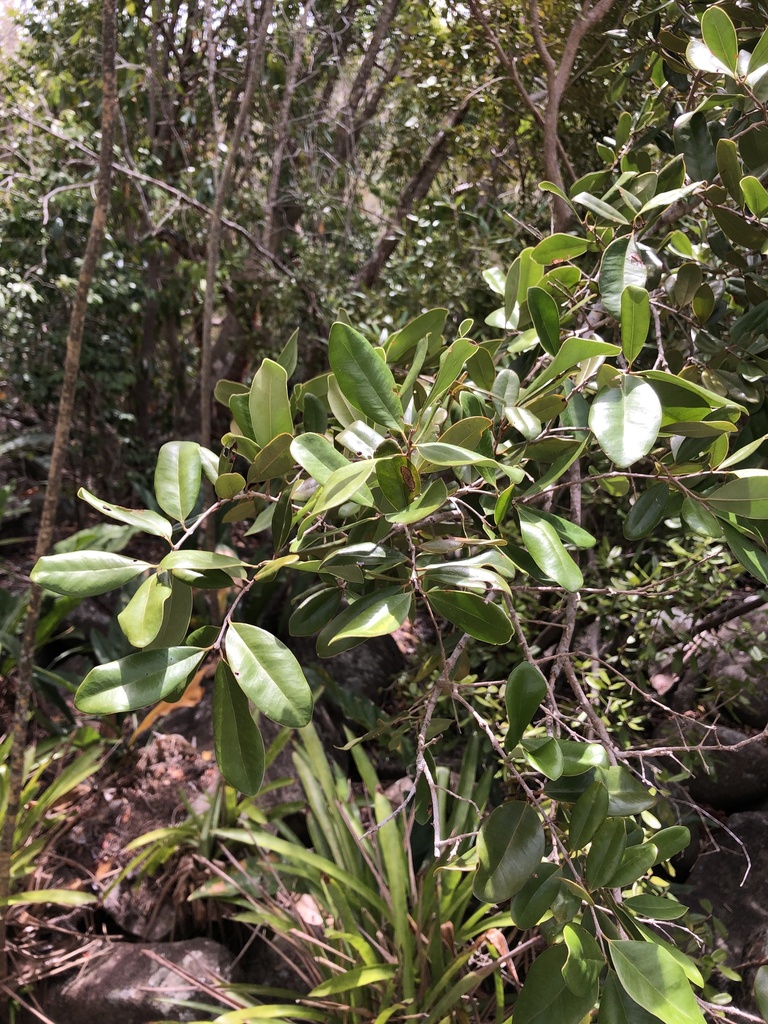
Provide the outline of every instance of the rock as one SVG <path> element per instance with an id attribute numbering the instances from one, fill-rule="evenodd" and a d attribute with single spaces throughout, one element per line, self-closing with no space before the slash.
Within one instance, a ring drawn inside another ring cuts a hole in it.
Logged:
<path id="1" fill-rule="evenodd" d="M 121 944 L 105 941 L 75 976 L 39 994 L 44 1013 L 58 1024 L 76 1021 L 80 1024 L 103 1024 L 107 1020 L 122 1024 L 148 1024 L 158 1020 L 184 1022 L 198 1020 L 201 1011 L 177 1005 L 182 1002 L 192 1000 L 216 1003 L 204 986 L 217 987 L 223 981 L 233 981 L 233 957 L 225 947 L 209 939 L 199 938 L 174 943 L 140 944 Z"/>
<path id="2" fill-rule="evenodd" d="M 723 751 L 708 751 L 700 755 L 694 750 L 684 763 L 694 774 L 682 783 L 694 801 L 728 812 L 743 810 L 768 797 L 768 746 L 763 738 L 730 752 L 726 749 L 750 738 L 745 733 L 729 727 L 718 725 L 708 730 L 706 726 L 691 720 L 682 727 L 686 742 L 693 747 L 701 742 L 705 747 L 721 746 Z M 656 731 L 656 740 L 679 746 L 681 741 L 680 731 L 668 724 Z M 680 767 L 668 760 L 673 771 Z"/>
<path id="3" fill-rule="evenodd" d="M 701 856 L 693 867 L 686 886 L 681 888 L 680 895 L 682 902 L 692 906 L 705 899 L 711 902 L 714 916 L 720 919 L 727 928 L 727 935 L 716 943 L 727 950 L 729 965 L 735 967 L 745 959 L 745 950 L 760 932 L 768 928 L 768 902 L 764 899 L 768 886 L 768 811 L 736 813 L 728 819 L 727 826 L 715 831 L 716 849 Z"/>

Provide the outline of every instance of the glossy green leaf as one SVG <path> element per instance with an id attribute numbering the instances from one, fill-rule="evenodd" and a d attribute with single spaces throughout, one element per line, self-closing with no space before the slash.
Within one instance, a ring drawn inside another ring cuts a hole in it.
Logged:
<path id="1" fill-rule="evenodd" d="M 606 964 L 605 958 L 594 937 L 583 928 L 573 924 L 567 924 L 563 931 L 563 938 L 568 951 L 568 957 L 562 969 L 562 975 L 572 993 L 578 996 L 586 996 L 594 993 L 599 976 Z"/>
<path id="2" fill-rule="evenodd" d="M 621 349 L 616 345 L 587 338 L 572 337 L 565 340 L 553 360 L 521 393 L 520 400 L 524 401 L 542 389 L 545 385 L 568 372 L 580 364 L 597 357 L 611 357 L 619 354 Z"/>
<path id="3" fill-rule="evenodd" d="M 286 372 L 288 379 L 292 376 L 296 369 L 298 361 L 298 343 L 299 329 L 297 328 L 292 334 L 278 356 L 276 361 Z"/>
<path id="4" fill-rule="evenodd" d="M 607 885 L 620 865 L 626 846 L 627 839 L 625 822 L 622 817 L 607 818 L 593 836 L 586 862 L 586 876 L 591 887 L 597 888 Z"/>
<path id="5" fill-rule="evenodd" d="M 604 307 L 614 317 L 620 321 L 622 296 L 626 288 L 630 286 L 641 288 L 645 286 L 647 274 L 646 268 L 633 237 L 629 236 L 622 236 L 609 244 L 602 258 L 598 280 L 600 293 Z"/>
<path id="6" fill-rule="evenodd" d="M 329 622 L 321 631 L 317 645 L 318 654 L 322 657 L 330 657 L 356 646 L 366 639 L 390 634 L 401 627 L 410 612 L 412 597 L 410 591 L 405 591 L 400 587 L 387 587 L 358 599 Z"/>
<path id="7" fill-rule="evenodd" d="M 163 445 L 159 451 L 154 477 L 154 488 L 157 501 L 160 506 L 169 516 L 183 523 L 195 507 L 201 486 L 201 462 L 199 445 L 195 442 L 183 441 L 173 441 Z"/>
<path id="8" fill-rule="evenodd" d="M 439 339 L 443 333 L 448 310 L 444 308 L 436 308 L 419 315 L 390 337 L 386 344 L 387 358 L 389 362 L 397 363 L 423 339 L 430 335 L 434 339 Z M 500 285 L 499 294 L 503 294 L 503 274 Z M 493 279 L 486 278 L 489 282 Z"/>
<path id="9" fill-rule="evenodd" d="M 716 160 L 721 180 L 736 204 L 740 206 L 744 206 L 744 196 L 741 186 L 742 168 L 736 143 L 730 139 L 723 138 L 718 140 L 716 147 Z"/>
<path id="10" fill-rule="evenodd" d="M 187 569 L 196 571 L 223 570 L 236 578 L 244 578 L 245 572 L 242 561 L 238 557 L 217 552 L 188 549 L 181 549 L 167 553 L 158 565 L 158 570 L 168 570 Z"/>
<path id="11" fill-rule="evenodd" d="M 738 59 L 738 45 L 736 31 L 727 13 L 720 7 L 713 5 L 706 9 L 701 18 L 701 29 L 703 39 L 709 50 L 735 75 Z"/>
<path id="12" fill-rule="evenodd" d="M 627 225 L 630 223 L 624 215 L 608 203 L 588 192 L 581 192 L 573 196 L 573 202 L 585 207 L 600 220 L 623 225 Z"/>
<path id="13" fill-rule="evenodd" d="M 365 485 L 370 476 L 375 470 L 375 460 L 365 460 L 351 464 L 347 462 L 344 467 L 333 472 L 322 486 L 312 510 L 315 515 L 335 508 L 350 500 L 368 503 L 367 498 L 370 493 Z M 369 504 L 374 504 L 371 496 Z"/>
<path id="14" fill-rule="evenodd" d="M 670 953 L 655 943 L 629 940 L 619 940 L 610 942 L 610 955 L 621 986 L 636 1003 L 668 1024 L 704 1024 L 704 1018 L 699 1008 L 683 969 Z"/>
<path id="15" fill-rule="evenodd" d="M 329 361 L 337 382 L 345 398 L 357 409 L 376 423 L 398 432 L 402 429 L 403 413 L 394 377 L 388 367 L 376 354 L 373 347 L 360 333 L 346 324 L 338 322 L 331 327 L 328 352 Z"/>
<path id="16" fill-rule="evenodd" d="M 548 862 L 542 862 L 535 872 L 512 898 L 510 914 L 516 926 L 522 930 L 534 928 L 547 912 L 560 891 L 562 878 L 559 866 Z"/>
<path id="17" fill-rule="evenodd" d="M 554 356 L 560 347 L 560 333 L 559 312 L 556 302 L 548 292 L 538 287 L 533 287 L 528 289 L 527 302 L 530 315 L 542 346 L 550 355 Z"/>
<path id="18" fill-rule="evenodd" d="M 616 975 L 613 971 L 609 971 L 603 986 L 598 1016 L 598 1024 L 658 1024 L 659 1018 L 649 1013 L 631 999 L 621 986 Z"/>
<path id="19" fill-rule="evenodd" d="M 702 71 L 709 74 L 730 74 L 729 70 L 725 64 L 715 56 L 703 40 L 696 37 L 689 39 L 685 52 L 686 60 L 691 67 L 698 71 Z"/>
<path id="20" fill-rule="evenodd" d="M 525 730 L 547 695 L 547 682 L 538 668 L 528 662 L 522 662 L 509 675 L 505 689 L 505 702 L 508 720 L 508 728 L 505 740 L 507 749 L 511 749 L 519 743 Z"/>
<path id="21" fill-rule="evenodd" d="M 145 648 L 156 638 L 163 624 L 164 607 L 171 595 L 170 579 L 167 583 L 160 575 L 153 574 L 143 582 L 124 609 L 117 616 L 119 625 L 130 644 L 138 648 Z"/>
<path id="22" fill-rule="evenodd" d="M 265 752 L 263 740 L 259 729 L 251 715 L 247 699 L 226 663 L 222 661 L 218 664 L 215 674 L 212 717 L 213 721 L 215 752 L 218 767 L 227 783 L 240 792 L 249 796 L 255 795 L 261 787 L 265 769 Z"/>
<path id="23" fill-rule="evenodd" d="M 389 457 L 376 460 L 375 472 L 377 482 L 384 496 L 392 507 L 397 511 L 401 511 L 408 507 L 413 498 L 417 497 L 421 490 L 420 475 L 411 461 L 403 455 L 395 455 Z"/>
<path id="24" fill-rule="evenodd" d="M 768 519 L 768 470 L 735 470 L 733 479 L 707 496 L 705 501 L 717 513 L 731 514 L 751 519 L 762 520 Z"/>
<path id="25" fill-rule="evenodd" d="M 231 499 L 245 490 L 246 484 L 245 478 L 239 473 L 226 473 L 218 475 L 215 486 L 215 491 L 218 498 L 225 499 Z"/>
<path id="26" fill-rule="evenodd" d="M 564 757 L 563 776 L 576 776 L 585 774 L 595 767 L 608 767 L 610 763 L 606 750 L 601 744 L 581 741 L 560 739 L 559 743 Z"/>
<path id="27" fill-rule="evenodd" d="M 511 595 L 510 587 L 500 575 L 492 570 L 476 564 L 470 565 L 448 562 L 428 567 L 424 571 L 424 582 L 427 589 L 443 586 L 449 589 L 468 589 L 483 595 L 489 590 L 497 590 Z"/>
<path id="28" fill-rule="evenodd" d="M 666 483 L 660 482 L 651 485 L 641 494 L 631 509 L 623 525 L 624 536 L 630 540 L 638 540 L 651 534 L 664 516 L 669 497 L 669 487 Z"/>
<path id="29" fill-rule="evenodd" d="M 761 965 L 756 972 L 754 983 L 754 991 L 755 999 L 760 1013 L 764 1020 L 768 1021 L 768 965 Z"/>
<path id="30" fill-rule="evenodd" d="M 307 725 L 311 719 L 313 706 L 312 693 L 300 665 L 289 649 L 268 631 L 252 625 L 236 622 L 229 625 L 225 639 L 226 658 L 238 684 L 258 709 L 278 724 L 300 728 Z"/>
<path id="31" fill-rule="evenodd" d="M 700 110 L 683 114 L 676 119 L 673 130 L 676 152 L 684 154 L 687 174 L 693 181 L 712 181 L 717 173 L 715 150 L 709 131 L 706 116 Z"/>
<path id="32" fill-rule="evenodd" d="M 132 711 L 162 700 L 185 683 L 206 655 L 206 651 L 197 647 L 182 646 L 157 650 L 142 651 L 96 667 L 89 672 L 75 694 L 75 706 L 86 714 L 111 714 Z"/>
<path id="33" fill-rule="evenodd" d="M 661 404 L 652 386 L 638 377 L 623 375 L 618 387 L 604 388 L 592 403 L 589 416 L 589 424 L 602 450 L 618 468 L 627 468 L 647 454 L 655 444 L 662 421 L 662 409 Z"/>
<path id="34" fill-rule="evenodd" d="M 741 214 L 722 206 L 716 206 L 713 211 L 716 222 L 728 239 L 736 244 L 749 249 L 761 250 L 768 241 L 768 229 L 749 220 Z"/>
<path id="35" fill-rule="evenodd" d="M 152 567 L 149 563 L 111 552 L 97 551 L 78 551 L 40 557 L 30 574 L 31 581 L 54 593 L 81 598 L 100 595 L 124 585 Z"/>
<path id="36" fill-rule="evenodd" d="M 587 240 L 573 235 L 556 233 L 546 237 L 534 247 L 531 255 L 533 260 L 543 265 L 547 265 L 573 259 L 587 251 L 588 245 Z"/>
<path id="37" fill-rule="evenodd" d="M 532 511 L 521 506 L 517 509 L 520 522 L 520 527 L 525 548 L 545 575 L 553 580 L 570 592 L 578 591 L 583 584 L 583 576 L 578 566 L 564 547 L 553 526 Z"/>
<path id="38" fill-rule="evenodd" d="M 705 323 L 710 317 L 714 309 L 715 301 L 714 293 L 710 285 L 705 282 L 697 289 L 692 301 L 693 312 L 700 324 Z"/>
<path id="39" fill-rule="evenodd" d="M 676 920 L 684 916 L 689 912 L 686 906 L 668 897 L 662 897 L 644 893 L 644 894 L 629 897 L 624 899 L 624 907 L 629 909 L 638 916 L 648 918 L 652 920 L 662 920 L 667 921 Z"/>
<path id="40" fill-rule="evenodd" d="M 249 394 L 249 412 L 255 440 L 262 449 L 281 433 L 293 434 L 293 422 L 287 388 L 288 375 L 284 367 L 271 359 L 264 359 L 252 382 Z"/>
<path id="41" fill-rule="evenodd" d="M 538 509 L 528 509 L 527 512 L 551 524 L 560 538 L 565 543 L 569 543 L 580 549 L 589 549 L 594 547 L 596 543 L 596 538 L 586 530 L 574 523 L 560 516 Z"/>
<path id="42" fill-rule="evenodd" d="M 259 452 L 254 459 L 248 471 L 248 483 L 261 482 L 279 478 L 288 474 L 294 469 L 295 463 L 292 451 L 292 435 L 287 433 L 281 433 L 268 442 Z"/>
<path id="43" fill-rule="evenodd" d="M 740 184 L 747 205 L 751 213 L 758 218 L 762 219 L 768 216 L 768 193 L 758 178 L 750 175 L 742 178 Z"/>
<path id="44" fill-rule="evenodd" d="M 658 860 L 658 852 L 656 847 L 652 842 L 648 842 L 627 848 L 615 873 L 606 884 L 610 888 L 621 888 L 632 884 L 644 876 L 647 872 Z"/>
<path id="45" fill-rule="evenodd" d="M 120 522 L 136 527 L 146 533 L 170 540 L 172 533 L 172 524 L 162 516 L 150 510 L 133 510 L 114 505 L 96 497 L 83 487 L 77 491 L 79 497 L 101 513 Z"/>
<path id="46" fill-rule="evenodd" d="M 402 524 L 406 525 L 415 523 L 431 515 L 441 507 L 447 499 L 449 493 L 443 480 L 437 479 L 432 481 L 429 485 L 410 505 L 406 510 L 398 513 L 387 514 L 385 517 L 388 522 L 395 524 Z"/>
<path id="47" fill-rule="evenodd" d="M 597 1000 L 598 992 L 597 982 L 585 995 L 575 995 L 565 981 L 562 972 L 568 957 L 568 951 L 566 945 L 557 945 L 544 950 L 534 961 L 527 974 L 524 985 L 517 998 L 514 1009 L 514 1024 L 582 1024 Z"/>
<path id="48" fill-rule="evenodd" d="M 620 310 L 622 349 L 624 356 L 630 364 L 634 361 L 643 349 L 649 332 L 651 316 L 650 307 L 650 298 L 647 289 L 630 284 L 622 291 Z"/>
<path id="49" fill-rule="evenodd" d="M 444 467 L 469 466 L 486 466 L 493 467 L 497 465 L 495 461 L 476 452 L 450 444 L 446 444 L 441 441 L 416 445 L 416 452 L 426 463 Z"/>
<path id="50" fill-rule="evenodd" d="M 740 564 L 757 579 L 768 586 L 768 553 L 750 538 L 737 529 L 722 521 L 720 527 L 730 550 Z"/>
<path id="51" fill-rule="evenodd" d="M 537 869 L 544 853 L 545 843 L 543 828 L 539 816 L 531 806 L 522 802 L 513 801 L 496 808 L 482 824 L 477 839 L 478 865 L 473 884 L 473 891 L 476 898 L 487 903 L 497 903 L 507 900 L 520 890 Z"/>
<path id="52" fill-rule="evenodd" d="M 445 589 L 433 589 L 426 594 L 427 600 L 435 612 L 462 630 L 479 640 L 494 645 L 503 645 L 509 643 L 513 634 L 513 626 L 505 610 L 497 604 L 485 601 L 480 595 L 471 592 Z"/>
<path id="53" fill-rule="evenodd" d="M 564 759 L 559 741 L 552 737 L 531 737 L 522 739 L 522 745 L 526 760 L 538 771 L 542 773 L 545 777 L 553 781 L 559 779 L 563 773 Z"/>
<path id="54" fill-rule="evenodd" d="M 701 505 L 699 501 L 686 496 L 681 507 L 681 515 L 686 524 L 700 536 L 721 538 L 723 530 L 723 522 L 716 517 Z"/>
<path id="55" fill-rule="evenodd" d="M 478 346 L 476 350 L 467 360 L 466 366 L 469 379 L 479 388 L 486 391 L 490 391 L 495 381 L 495 367 L 492 356 L 487 349 Z"/>
<path id="56" fill-rule="evenodd" d="M 571 814 L 568 845 L 571 852 L 577 852 L 591 842 L 598 829 L 603 825 L 607 818 L 609 797 L 607 789 L 601 781 L 597 780 L 588 786 L 575 803 Z"/>
<path id="57" fill-rule="evenodd" d="M 189 627 L 192 611 L 193 597 L 192 588 L 176 578 L 174 574 L 169 574 L 170 596 L 165 602 L 163 608 L 163 619 L 159 630 L 153 639 L 147 644 L 145 649 L 156 649 L 181 646 L 185 641 Z"/>
<path id="58" fill-rule="evenodd" d="M 436 379 L 429 393 L 429 401 L 432 406 L 439 401 L 448 391 L 458 379 L 467 360 L 477 349 L 476 345 L 468 339 L 460 338 L 451 345 L 444 353 L 440 361 L 440 365 Z"/>
<path id="59" fill-rule="evenodd" d="M 615 765 L 608 768 L 598 768 L 598 776 L 605 785 L 609 793 L 609 816 L 624 816 L 637 814 L 651 807 L 657 800 L 643 784 L 622 765 Z"/>
<path id="60" fill-rule="evenodd" d="M 316 987 L 308 994 L 309 998 L 319 999 L 371 985 L 379 982 L 392 980 L 398 967 L 394 964 L 374 964 L 351 968 L 333 976 Z"/>
<path id="61" fill-rule="evenodd" d="M 690 831 L 686 826 L 676 825 L 662 829 L 653 836 L 653 842 L 657 850 L 657 863 L 664 863 L 687 848 L 690 843 L 691 836 Z"/>
<path id="62" fill-rule="evenodd" d="M 291 453 L 296 462 L 313 478 L 320 484 L 325 484 L 333 472 L 350 465 L 349 461 L 334 446 L 327 438 L 320 434 L 314 433 L 305 433 L 295 438 L 292 442 L 290 448 Z"/>
<path id="63" fill-rule="evenodd" d="M 288 628 L 291 636 L 308 636 L 318 632 L 331 620 L 336 613 L 341 602 L 342 592 L 338 586 L 325 588 L 303 599 L 296 608 L 289 619 Z"/>

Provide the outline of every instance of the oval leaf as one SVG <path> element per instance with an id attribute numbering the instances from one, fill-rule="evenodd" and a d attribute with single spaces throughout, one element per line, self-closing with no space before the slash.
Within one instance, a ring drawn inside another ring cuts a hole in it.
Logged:
<path id="1" fill-rule="evenodd" d="M 578 566 L 564 547 L 553 525 L 530 510 L 520 507 L 518 513 L 523 541 L 527 550 L 536 564 L 548 577 L 570 592 L 578 591 L 583 584 L 583 576 Z"/>
<path id="2" fill-rule="evenodd" d="M 547 683 L 542 673 L 534 665 L 524 661 L 509 674 L 505 690 L 505 701 L 509 725 L 505 740 L 507 749 L 511 749 L 519 743 L 526 728 L 530 723 L 535 713 L 547 695 Z"/>
<path id="3" fill-rule="evenodd" d="M 92 669 L 76 692 L 75 705 L 81 711 L 91 714 L 108 714 L 132 711 L 164 699 L 176 689 L 184 684 L 206 655 L 206 650 L 195 647 L 183 646 L 159 650 L 143 651 Z"/>
<path id="4" fill-rule="evenodd" d="M 154 488 L 157 501 L 161 508 L 174 519 L 183 523 L 188 515 L 193 511 L 200 491 L 202 466 L 199 446 L 196 442 L 182 441 L 173 441 L 163 445 L 159 451 L 154 477 Z"/>
<path id="5" fill-rule="evenodd" d="M 738 60 L 738 45 L 736 32 L 733 24 L 727 13 L 719 7 L 713 5 L 704 12 L 701 19 L 701 27 L 703 40 L 708 48 L 731 72 L 735 74 Z"/>
<path id="6" fill-rule="evenodd" d="M 669 952 L 653 942 L 626 940 L 615 940 L 610 943 L 611 958 L 621 986 L 636 1003 L 668 1024 L 704 1024 L 704 1019 L 682 967 Z"/>
<path id="7" fill-rule="evenodd" d="M 569 828 L 569 847 L 572 852 L 577 852 L 590 843 L 598 830 L 603 824 L 607 818 L 609 797 L 607 789 L 601 781 L 597 780 L 591 784 L 579 798 L 573 808 Z"/>
<path id="8" fill-rule="evenodd" d="M 399 432 L 402 428 L 403 412 L 392 372 L 376 354 L 373 348 L 363 336 L 347 324 L 337 322 L 332 326 L 329 341 L 329 361 L 339 387 L 344 396 L 354 407 L 377 423 Z"/>
<path id="9" fill-rule="evenodd" d="M 513 897 L 510 907 L 510 915 L 518 928 L 525 930 L 533 928 L 547 912 L 560 891 L 562 879 L 559 866 L 548 862 L 542 862 L 535 873 Z"/>
<path id="10" fill-rule="evenodd" d="M 547 948 L 537 957 L 529 971 L 514 1007 L 514 1024 L 580 1024 L 587 1017 L 597 998 L 598 988 L 596 983 L 583 995 L 577 995 L 568 987 L 562 972 L 568 958 L 568 949 L 564 944 Z"/>
<path id="11" fill-rule="evenodd" d="M 629 285 L 622 291 L 620 312 L 621 322 L 622 352 L 630 365 L 642 351 L 649 332 L 651 316 L 649 294 L 646 289 L 635 285 Z"/>
<path id="12" fill-rule="evenodd" d="M 283 366 L 270 359 L 264 359 L 252 382 L 248 398 L 248 407 L 254 438 L 261 449 L 281 434 L 293 434 L 293 421 L 287 389 L 288 374 Z"/>
<path id="13" fill-rule="evenodd" d="M 478 866 L 473 885 L 474 896 L 483 902 L 498 903 L 508 899 L 521 889 L 538 867 L 545 851 L 545 840 L 541 821 L 535 810 L 527 804 L 513 801 L 496 808 L 481 827 L 477 840 Z"/>
<path id="14" fill-rule="evenodd" d="M 467 591 L 434 589 L 426 594 L 427 600 L 436 613 L 475 638 L 484 642 L 495 645 L 509 644 L 513 634 L 513 626 L 505 611 L 498 605 L 484 600 L 480 595 Z"/>
<path id="15" fill-rule="evenodd" d="M 318 652 L 321 657 L 329 657 L 358 645 L 366 639 L 390 634 L 402 626 L 410 611 L 412 595 L 398 586 L 380 590 L 357 600 L 328 623 L 318 638 Z"/>
<path id="16" fill-rule="evenodd" d="M 661 482 L 652 485 L 639 497 L 628 514 L 623 527 L 624 536 L 630 540 L 638 540 L 651 534 L 663 517 L 665 512 L 669 496 L 669 488 L 667 484 Z"/>
<path id="17" fill-rule="evenodd" d="M 593 838 L 586 863 L 586 875 L 591 887 L 598 888 L 606 885 L 613 876 L 620 865 L 626 846 L 626 828 L 624 819 L 619 817 L 606 820 L 597 831 Z"/>
<path id="18" fill-rule="evenodd" d="M 603 389 L 590 406 L 589 425 L 602 449 L 618 468 L 626 468 L 647 454 L 656 442 L 662 419 L 662 407 L 653 387 L 639 378 L 623 375 L 619 387 Z"/>
<path id="19" fill-rule="evenodd" d="M 300 665 L 289 649 L 268 631 L 252 625 L 238 622 L 230 624 L 226 634 L 225 647 L 227 660 L 237 682 L 256 707 L 278 724 L 300 728 L 307 725 L 311 719 L 313 707 L 312 693 Z"/>
<path id="20" fill-rule="evenodd" d="M 706 500 L 716 513 L 720 512 L 760 520 L 768 519 L 768 471 L 750 470 L 742 471 L 739 477 L 730 481 L 707 496 Z"/>
<path id="21" fill-rule="evenodd" d="M 47 590 L 67 596 L 84 597 L 100 595 L 128 583 L 142 573 L 153 567 L 148 563 L 112 552 L 94 551 L 78 551 L 40 557 L 30 574 L 32 581 Z"/>
<path id="22" fill-rule="evenodd" d="M 118 615 L 118 624 L 131 645 L 138 648 L 147 647 L 157 636 L 163 624 L 165 604 L 171 596 L 170 582 L 161 581 L 159 576 L 154 574 L 143 582 L 124 609 Z"/>
<path id="23" fill-rule="evenodd" d="M 229 667 L 222 661 L 217 666 L 214 684 L 213 707 L 213 723 L 216 760 L 222 775 L 229 785 L 246 795 L 253 796 L 258 792 L 263 780 L 265 768 L 265 752 L 262 736 L 250 712 L 247 698 L 237 683 Z"/>

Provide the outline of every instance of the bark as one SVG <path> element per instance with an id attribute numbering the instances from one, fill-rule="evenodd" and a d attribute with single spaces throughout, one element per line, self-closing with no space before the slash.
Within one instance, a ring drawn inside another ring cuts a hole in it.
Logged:
<path id="1" fill-rule="evenodd" d="M 399 200 L 385 230 L 379 239 L 372 254 L 359 273 L 357 282 L 369 287 L 374 284 L 402 237 L 402 224 L 415 205 L 426 196 L 436 176 L 448 155 L 448 148 L 453 132 L 466 117 L 472 97 L 471 95 L 449 114 L 427 150 L 418 169 L 402 190 Z"/>
<path id="2" fill-rule="evenodd" d="M 108 215 L 117 106 L 117 90 L 115 68 L 116 34 L 115 0 L 102 0 L 102 88 L 101 137 L 95 205 L 72 308 L 66 346 L 64 372 L 47 485 L 35 550 L 35 559 L 41 557 L 51 546 L 73 415 L 88 298 L 96 267 Z M 7 810 L 0 843 L 0 982 L 10 986 L 7 934 L 7 902 L 11 887 L 10 874 L 14 835 L 20 810 L 20 800 L 23 782 L 23 766 L 27 735 L 27 721 L 32 689 L 36 636 L 43 596 L 41 588 L 32 583 L 16 676 L 16 698 L 11 730 L 13 738 L 9 769 L 9 789 Z M 0 1004 L 0 1019 L 4 1019 L 3 1008 Z"/>
<path id="3" fill-rule="evenodd" d="M 212 371 L 212 334 L 216 280 L 220 252 L 224 205 L 229 193 L 234 173 L 236 159 L 250 115 L 256 90 L 262 74 L 268 29 L 272 18 L 273 0 L 263 0 L 258 31 L 252 25 L 249 29 L 249 52 L 244 89 L 228 148 L 227 155 L 219 180 L 210 220 L 206 259 L 206 285 L 203 314 L 201 346 L 200 393 L 200 437 L 202 446 L 209 446 L 211 434 Z"/>

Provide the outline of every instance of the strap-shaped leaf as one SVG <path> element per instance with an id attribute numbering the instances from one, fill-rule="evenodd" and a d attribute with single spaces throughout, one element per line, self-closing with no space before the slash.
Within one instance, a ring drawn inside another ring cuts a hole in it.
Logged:
<path id="1" fill-rule="evenodd" d="M 478 866 L 473 885 L 473 892 L 479 900 L 489 903 L 498 903 L 508 899 L 521 889 L 538 867 L 545 851 L 545 840 L 541 821 L 535 810 L 527 804 L 519 801 L 513 801 L 496 808 L 481 827 L 477 840 Z"/>
<path id="2" fill-rule="evenodd" d="M 621 379 L 618 387 L 605 389 L 598 394 L 590 409 L 589 424 L 602 450 L 620 468 L 626 468 L 646 455 L 655 444 L 662 421 L 662 409 L 661 404 L 652 386 L 639 378 L 625 375 Z"/>
<path id="3" fill-rule="evenodd" d="M 46 589 L 58 594 L 77 597 L 97 596 L 124 585 L 152 567 L 149 563 L 111 552 L 97 551 L 78 551 L 40 557 L 29 575 L 33 582 Z"/>
<path id="4" fill-rule="evenodd" d="M 196 647 L 183 646 L 156 650 L 142 651 L 119 660 L 98 666 L 90 671 L 76 693 L 75 704 L 78 709 L 89 714 L 108 714 L 132 711 L 160 701 L 185 683 L 206 655 L 206 650 Z"/>
<path id="5" fill-rule="evenodd" d="M 217 667 L 214 681 L 213 712 L 214 741 L 217 764 L 225 780 L 241 793 L 252 796 L 258 792 L 263 780 L 265 768 L 265 753 L 263 740 L 260 731 L 251 714 L 247 699 L 226 663 L 222 661 Z"/>
<path id="6" fill-rule="evenodd" d="M 282 433 L 293 434 L 293 421 L 287 389 L 288 374 L 283 366 L 270 359 L 264 359 L 253 379 L 248 399 L 248 407 L 255 440 L 263 448 Z"/>
<path id="7" fill-rule="evenodd" d="M 117 506 L 98 498 L 83 487 L 78 490 L 79 497 L 101 513 L 120 522 L 136 527 L 144 532 L 170 540 L 172 533 L 172 524 L 160 515 L 150 510 L 134 510 Z"/>
<path id="8" fill-rule="evenodd" d="M 630 940 L 616 940 L 610 942 L 610 956 L 621 986 L 636 1003 L 668 1024 L 704 1024 L 704 1018 L 699 1008 L 683 969 L 671 954 L 656 943 Z"/>
<path id="9" fill-rule="evenodd" d="M 376 354 L 369 342 L 358 331 L 346 324 L 338 322 L 332 326 L 329 341 L 329 362 L 342 393 L 349 403 L 376 423 L 398 432 L 402 430 L 403 412 L 394 377 L 388 367 Z"/>
<path id="10" fill-rule="evenodd" d="M 202 465 L 198 443 L 186 441 L 172 441 L 163 445 L 159 451 L 154 477 L 154 488 L 157 501 L 161 508 L 174 519 L 183 523 L 194 508 L 200 491 Z"/>
<path id="11" fill-rule="evenodd" d="M 313 701 L 311 690 L 298 661 L 288 648 L 268 631 L 249 624 L 237 622 L 229 625 L 225 640 L 226 658 L 237 682 L 256 707 L 278 724 L 300 728 L 308 724 L 312 717 Z"/>

